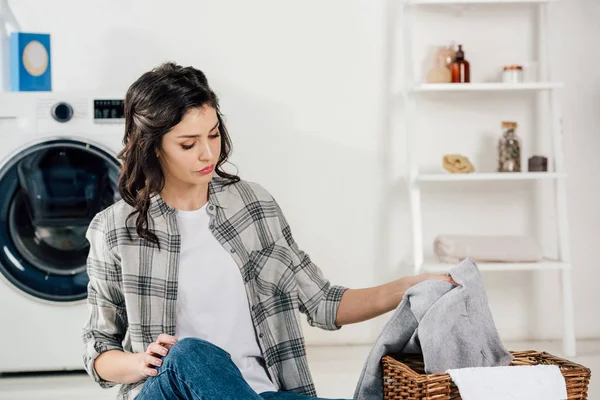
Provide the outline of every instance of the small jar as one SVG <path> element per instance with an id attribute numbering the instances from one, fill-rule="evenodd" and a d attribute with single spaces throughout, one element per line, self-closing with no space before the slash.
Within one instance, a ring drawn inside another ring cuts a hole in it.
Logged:
<path id="1" fill-rule="evenodd" d="M 524 79 L 523 67 L 518 65 L 510 65 L 504 67 L 503 78 L 503 82 L 506 83 L 512 84 L 519 83 L 523 83 Z"/>
<path id="2" fill-rule="evenodd" d="M 547 172 L 548 170 L 548 161 L 547 157 L 535 155 L 535 156 L 530 157 L 528 161 L 528 170 L 531 172 Z"/>
<path id="3" fill-rule="evenodd" d="M 498 144 L 498 172 L 521 172 L 521 140 L 516 134 L 517 122 L 509 122 L 507 121 L 502 123 L 503 133 Z"/>

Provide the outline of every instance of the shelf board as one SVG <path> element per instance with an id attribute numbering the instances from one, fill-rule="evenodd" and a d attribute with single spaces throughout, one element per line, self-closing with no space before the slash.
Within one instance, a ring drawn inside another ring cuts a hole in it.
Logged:
<path id="1" fill-rule="evenodd" d="M 513 181 L 536 180 L 542 180 L 561 179 L 566 177 L 566 174 L 562 173 L 544 172 L 518 172 L 516 173 L 480 173 L 458 174 L 443 173 L 437 174 L 425 174 L 419 175 L 415 180 L 419 182 L 451 182 L 474 181 Z"/>
<path id="2" fill-rule="evenodd" d="M 528 263 L 477 263 L 479 270 L 483 272 L 490 271 L 536 271 L 555 270 L 570 269 L 572 268 L 571 264 L 553 260 L 545 260 L 540 262 Z M 433 262 L 431 263 L 424 263 L 422 269 L 424 272 L 437 273 L 446 273 L 457 265 L 453 264 L 437 263 Z"/>
<path id="3" fill-rule="evenodd" d="M 465 83 L 461 84 L 457 83 L 441 84 L 421 84 L 416 86 L 413 91 L 417 93 L 436 92 L 496 92 L 529 91 L 537 91 L 559 89 L 563 87 L 564 83 L 552 82 L 536 82 L 532 83 L 521 83 L 517 84 L 495 83 Z"/>
<path id="4" fill-rule="evenodd" d="M 557 0 L 409 0 L 406 2 L 410 5 L 453 5 L 476 4 L 519 4 L 542 3 L 549 3 L 559 1 Z"/>

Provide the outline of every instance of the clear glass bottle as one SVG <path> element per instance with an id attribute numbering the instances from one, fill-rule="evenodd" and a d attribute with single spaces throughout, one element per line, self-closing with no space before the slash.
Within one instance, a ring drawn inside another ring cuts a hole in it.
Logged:
<path id="1" fill-rule="evenodd" d="M 503 134 L 498 143 L 498 172 L 521 172 L 521 139 L 516 134 L 517 123 L 506 121 L 502 123 Z"/>

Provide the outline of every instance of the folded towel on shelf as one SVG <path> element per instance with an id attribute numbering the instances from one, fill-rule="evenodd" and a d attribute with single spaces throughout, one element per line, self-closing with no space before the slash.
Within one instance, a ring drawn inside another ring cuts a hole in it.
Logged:
<path id="1" fill-rule="evenodd" d="M 434 242 L 434 251 L 440 262 L 447 263 L 456 263 L 468 258 L 478 262 L 538 262 L 542 260 L 542 256 L 541 251 L 537 243 L 531 237 L 525 236 L 497 236 L 439 235 Z"/>
<path id="2" fill-rule="evenodd" d="M 567 400 L 566 384 L 558 366 L 539 365 L 537 366 L 518 366 L 452 369 L 447 371 L 459 390 L 462 400 Z"/>

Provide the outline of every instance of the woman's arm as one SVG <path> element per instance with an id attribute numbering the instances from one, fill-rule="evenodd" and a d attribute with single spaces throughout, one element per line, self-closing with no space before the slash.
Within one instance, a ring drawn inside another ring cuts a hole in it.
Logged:
<path id="1" fill-rule="evenodd" d="M 98 374 L 103 380 L 115 383 L 126 384 L 135 383 L 150 376 L 157 376 L 157 368 L 162 365 L 162 357 L 166 356 L 169 350 L 177 341 L 175 337 L 165 334 L 161 334 L 156 341 L 150 344 L 145 353 L 130 353 L 117 350 L 110 350 L 103 353 L 98 356 L 95 361 L 94 366 Z"/>
<path id="2" fill-rule="evenodd" d="M 336 325 L 341 326 L 368 320 L 393 310 L 398 306 L 407 290 L 411 287 L 425 280 L 442 280 L 450 283 L 454 283 L 450 277 L 445 275 L 425 274 L 415 276 L 407 276 L 386 284 L 370 288 L 360 289 L 347 289 L 342 296 L 338 309 L 336 319 Z"/>
<path id="3" fill-rule="evenodd" d="M 84 366 L 87 371 L 102 388 L 109 388 L 118 383 L 123 384 L 135 383 L 149 376 L 157 375 L 157 370 L 153 367 L 160 367 L 162 360 L 177 339 L 163 333 L 141 353 L 132 353 L 123 351 L 122 343 L 126 333 L 128 324 L 123 291 L 120 264 L 115 256 L 108 247 L 106 222 L 104 213 L 100 213 L 91 222 L 85 236 L 91 245 L 87 261 L 87 269 L 89 278 L 88 289 L 88 305 L 90 312 L 83 331 L 84 351 Z"/>
<path id="4" fill-rule="evenodd" d="M 327 330 L 335 330 L 344 325 L 361 322 L 379 316 L 396 308 L 409 288 L 423 281 L 432 279 L 455 283 L 448 275 L 425 274 L 404 277 L 392 282 L 375 287 L 363 289 L 348 289 L 342 286 L 332 285 L 323 275 L 321 269 L 312 262 L 307 254 L 302 251 L 294 239 L 289 225 L 277 201 L 273 198 L 280 222 L 282 233 L 288 243 L 295 266 L 295 277 L 298 284 L 300 311 L 307 315 L 309 325 L 314 326 Z"/>
<path id="5" fill-rule="evenodd" d="M 124 384 L 135 383 L 147 377 L 141 371 L 142 361 L 140 357 L 146 353 L 130 353 L 119 350 L 109 350 L 99 355 L 94 362 L 94 368 L 102 380 L 115 383 Z"/>
<path id="6" fill-rule="evenodd" d="M 99 213 L 91 222 L 85 235 L 90 245 L 90 249 L 87 260 L 87 270 L 89 278 L 88 288 L 88 304 L 89 314 L 83 330 L 84 354 L 84 365 L 86 370 L 102 388 L 110 388 L 116 383 L 108 379 L 103 379 L 106 371 L 97 371 L 95 364 L 96 359 L 102 354 L 109 351 L 123 353 L 122 343 L 127 329 L 127 317 L 122 289 L 122 280 L 120 267 L 108 247 L 105 217 L 104 213 Z"/>

